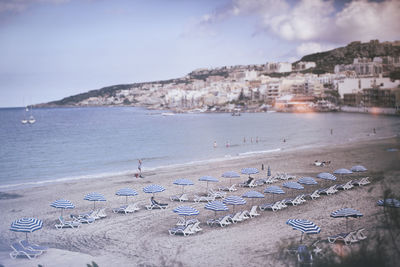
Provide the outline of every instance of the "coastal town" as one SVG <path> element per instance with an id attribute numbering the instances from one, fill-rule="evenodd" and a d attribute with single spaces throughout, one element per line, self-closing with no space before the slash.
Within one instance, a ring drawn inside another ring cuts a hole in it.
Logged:
<path id="1" fill-rule="evenodd" d="M 235 115 L 241 112 L 261 112 L 269 110 L 288 112 L 332 111 L 369 112 L 389 114 L 398 114 L 400 107 L 400 77 L 389 77 L 400 68 L 400 55 L 393 56 L 387 55 L 371 57 L 354 57 L 351 64 L 335 64 L 332 71 L 318 71 L 318 63 L 312 61 L 282 62 L 268 62 L 264 64 L 227 66 L 208 69 L 204 68 L 195 70 L 181 78 L 163 81 L 111 86 L 46 104 L 48 106 L 60 105 L 77 106 L 139 106 L 151 109 L 159 109 L 170 110 L 177 113 L 182 112 L 230 112 Z M 368 45 L 378 46 L 384 44 L 374 39 Z M 400 47 L 400 42 L 393 42 L 388 44 L 396 48 Z M 346 47 L 359 46 L 361 42 L 353 42 Z"/>

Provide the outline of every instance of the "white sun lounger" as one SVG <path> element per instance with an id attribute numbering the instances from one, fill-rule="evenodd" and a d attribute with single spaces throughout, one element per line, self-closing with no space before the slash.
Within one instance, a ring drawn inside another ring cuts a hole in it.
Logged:
<path id="1" fill-rule="evenodd" d="M 257 207 L 259 206 L 252 206 L 252 207 L 249 213 L 249 216 L 252 218 L 260 215 L 261 214 L 257 213 Z"/>
<path id="2" fill-rule="evenodd" d="M 48 247 L 46 246 L 42 246 L 32 243 L 31 243 L 27 240 L 22 240 L 18 242 L 24 247 L 24 248 L 38 251 L 44 252 L 48 250 Z"/>
<path id="3" fill-rule="evenodd" d="M 207 224 L 211 226 L 216 225 L 220 225 L 218 226 L 224 227 L 231 224 L 230 220 L 230 216 L 228 215 L 225 216 L 217 219 L 209 219 L 207 222 Z"/>
<path id="4" fill-rule="evenodd" d="M 335 193 L 339 191 L 335 188 L 337 186 L 335 185 L 332 186 L 328 188 L 318 190 L 318 191 L 319 194 L 323 194 L 330 195 Z"/>
<path id="5" fill-rule="evenodd" d="M 193 224 L 189 224 L 191 225 L 183 226 L 177 226 L 170 229 L 169 230 L 169 234 L 172 235 L 180 235 L 187 236 L 195 233 L 195 231 L 191 228 L 193 228 Z"/>
<path id="6" fill-rule="evenodd" d="M 369 180 L 369 177 L 365 177 L 363 178 L 359 179 L 361 180 L 354 180 L 352 183 L 353 185 L 358 186 L 362 186 L 367 185 L 371 183 Z"/>
<path id="7" fill-rule="evenodd" d="M 165 209 L 169 206 L 167 205 L 169 204 L 157 203 L 156 202 L 152 200 L 151 203 L 151 204 L 146 206 L 147 210 L 158 209 Z"/>
<path id="8" fill-rule="evenodd" d="M 170 199 L 172 201 L 177 201 L 182 202 L 187 201 L 189 200 L 188 196 L 184 193 L 185 194 L 171 196 Z"/>
<path id="9" fill-rule="evenodd" d="M 231 186 L 227 187 L 228 186 L 220 187 L 217 189 L 220 191 L 228 191 L 230 192 L 237 191 L 236 184 L 232 184 Z"/>
<path id="10" fill-rule="evenodd" d="M 349 232 L 347 233 L 341 233 L 336 235 L 330 236 L 328 238 L 329 243 L 334 243 L 338 241 L 342 241 L 343 242 L 347 245 L 360 241 L 356 238 L 355 233 L 356 232 Z"/>
<path id="11" fill-rule="evenodd" d="M 208 196 L 216 198 L 224 198 L 226 196 L 227 192 L 217 191 L 213 191 L 215 190 L 210 189 L 208 195 Z"/>
<path id="12" fill-rule="evenodd" d="M 313 200 L 320 197 L 319 193 L 317 192 L 320 190 L 315 190 L 313 193 L 305 195 L 305 198 L 308 197 L 312 199 Z"/>
<path id="13" fill-rule="evenodd" d="M 194 202 L 198 203 L 201 202 L 210 202 L 215 200 L 215 196 L 202 196 L 194 195 Z"/>
<path id="14" fill-rule="evenodd" d="M 139 210 L 140 210 L 137 203 L 133 203 L 135 204 L 124 205 L 119 207 L 120 208 L 113 209 L 113 212 L 116 213 L 125 213 L 125 214 L 129 213 L 133 213 Z"/>
<path id="15" fill-rule="evenodd" d="M 26 248 L 25 248 L 19 243 L 13 243 L 10 247 L 14 250 L 10 253 L 10 257 L 13 259 L 15 259 L 19 256 L 25 256 L 29 258 L 29 259 L 33 259 L 42 254 L 42 251 L 38 251 Z"/>
<path id="16" fill-rule="evenodd" d="M 57 224 L 54 226 L 58 229 L 67 228 L 79 228 L 80 224 L 80 222 L 76 220 L 68 221 L 66 221 L 61 215 L 59 218 L 59 224 Z"/>
<path id="17" fill-rule="evenodd" d="M 340 190 L 348 190 L 354 187 L 355 186 L 351 183 L 354 181 L 351 180 L 347 182 L 347 183 L 335 186 L 335 189 Z"/>

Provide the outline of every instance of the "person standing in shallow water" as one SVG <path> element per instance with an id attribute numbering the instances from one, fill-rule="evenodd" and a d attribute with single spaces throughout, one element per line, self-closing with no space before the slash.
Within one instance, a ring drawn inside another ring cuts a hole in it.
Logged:
<path id="1" fill-rule="evenodd" d="M 141 171 L 142 163 L 142 162 L 139 158 L 138 163 L 139 177 L 142 177 L 142 169 Z"/>

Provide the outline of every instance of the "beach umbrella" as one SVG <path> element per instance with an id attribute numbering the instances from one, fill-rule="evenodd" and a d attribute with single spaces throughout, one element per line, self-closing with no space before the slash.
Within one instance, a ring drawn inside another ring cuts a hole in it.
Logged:
<path id="1" fill-rule="evenodd" d="M 75 208 L 71 201 L 63 199 L 59 199 L 50 204 L 51 207 L 57 208 L 61 209 L 61 216 L 63 216 L 63 210 L 66 209 L 71 209 Z"/>
<path id="2" fill-rule="evenodd" d="M 338 174 L 342 175 L 347 174 L 352 174 L 353 172 L 347 169 L 343 168 L 339 169 L 338 169 L 334 171 L 334 174 Z"/>
<path id="3" fill-rule="evenodd" d="M 200 212 L 196 209 L 190 206 L 178 206 L 177 208 L 173 209 L 173 213 L 174 212 L 181 216 L 185 216 L 186 219 L 186 216 L 191 216 L 200 214 L 198 213 Z"/>
<path id="4" fill-rule="evenodd" d="M 208 182 L 218 182 L 218 179 L 215 178 L 211 176 L 203 176 L 197 180 L 202 181 L 206 181 L 207 183 L 207 194 L 208 192 Z"/>
<path id="5" fill-rule="evenodd" d="M 143 188 L 143 191 L 146 193 L 152 193 L 154 198 L 154 194 L 159 192 L 163 192 L 165 189 L 165 188 L 161 186 L 156 184 L 151 184 L 153 185 L 149 185 Z"/>
<path id="6" fill-rule="evenodd" d="M 41 220 L 34 218 L 23 218 L 16 220 L 11 224 L 10 229 L 11 231 L 20 232 L 25 232 L 26 234 L 26 240 L 28 239 L 27 234 L 27 233 L 31 233 L 37 230 L 41 229 L 43 224 Z"/>
<path id="7" fill-rule="evenodd" d="M 368 170 L 363 166 L 361 165 L 354 165 L 356 166 L 352 166 L 350 170 L 353 172 L 364 172 Z"/>
<path id="8" fill-rule="evenodd" d="M 212 210 L 215 212 L 215 218 L 216 216 L 217 211 L 227 211 L 228 209 L 228 208 L 223 202 L 219 201 L 211 201 L 213 202 L 209 202 L 205 205 L 205 209 Z"/>
<path id="9" fill-rule="evenodd" d="M 184 191 L 184 187 L 189 185 L 193 185 L 195 184 L 191 181 L 187 179 L 183 178 L 179 179 L 178 179 L 173 182 L 173 184 L 180 185 L 182 186 L 182 195 Z"/>
<path id="10" fill-rule="evenodd" d="M 119 189 L 116 193 L 116 195 L 121 196 L 125 196 L 126 198 L 126 204 L 127 202 L 128 196 L 134 196 L 138 195 L 137 191 L 133 190 L 135 189 L 127 188 L 121 188 L 123 189 Z"/>
<path id="11" fill-rule="evenodd" d="M 84 198 L 84 200 L 93 201 L 94 205 L 94 210 L 95 208 L 95 203 L 98 201 L 106 201 L 105 196 L 101 194 L 96 192 L 94 192 L 87 194 Z"/>
<path id="12" fill-rule="evenodd" d="M 264 191 L 264 193 L 269 193 L 273 194 L 273 202 L 274 200 L 274 195 L 277 194 L 284 194 L 285 192 L 278 186 L 271 186 L 267 187 Z"/>
<path id="13" fill-rule="evenodd" d="M 296 182 L 286 182 L 282 185 L 285 187 L 292 189 L 296 189 L 301 190 L 299 189 L 304 189 L 304 187 L 300 184 Z"/>
<path id="14" fill-rule="evenodd" d="M 259 173 L 259 170 L 256 168 L 243 168 L 241 171 L 242 175 L 243 174 L 249 175 L 249 178 L 251 174 L 255 174 Z"/>
<path id="15" fill-rule="evenodd" d="M 299 219 L 290 219 L 285 223 L 287 224 L 291 226 L 292 226 L 293 230 L 298 230 L 302 232 L 302 233 L 300 241 L 301 243 L 302 241 L 303 234 L 316 234 L 320 233 L 321 229 L 316 225 L 312 222 L 307 220 Z"/>
<path id="16" fill-rule="evenodd" d="M 271 176 L 271 170 L 270 166 L 268 166 L 267 175 L 268 177 Z"/>
<path id="17" fill-rule="evenodd" d="M 224 204 L 233 205 L 233 210 L 235 213 L 235 206 L 238 205 L 242 205 L 246 204 L 246 200 L 239 196 L 229 196 L 225 198 L 224 198 L 223 202 Z"/>
<path id="18" fill-rule="evenodd" d="M 252 200 L 252 205 L 253 207 L 253 202 L 255 198 L 264 198 L 265 196 L 261 193 L 257 191 L 256 191 L 252 190 L 254 191 L 249 191 L 243 194 L 242 197 L 247 198 L 251 198 Z"/>
<path id="19" fill-rule="evenodd" d="M 320 173 L 317 175 L 317 179 L 318 178 L 329 180 L 336 180 L 336 176 L 333 176 L 335 175 L 329 173 L 323 172 L 324 173 Z"/>
<path id="20" fill-rule="evenodd" d="M 364 216 L 357 210 L 350 208 L 342 208 L 333 212 L 332 212 L 330 216 L 334 218 L 346 218 L 346 232 L 348 228 L 348 218 L 351 217 L 356 218 Z"/>
<path id="21" fill-rule="evenodd" d="M 301 177 L 298 181 L 298 183 L 308 185 L 314 185 L 318 184 L 316 180 L 314 178 L 310 177 Z"/>
<path id="22" fill-rule="evenodd" d="M 400 208 L 400 201 L 396 199 L 393 199 L 389 198 L 387 199 L 382 200 L 384 199 L 382 199 L 377 202 L 378 205 L 381 206 L 385 206 L 389 207 Z"/>
<path id="23" fill-rule="evenodd" d="M 396 148 L 389 148 L 385 150 L 389 152 L 395 152 L 399 150 Z"/>
<path id="24" fill-rule="evenodd" d="M 222 174 L 223 179 L 224 178 L 230 178 L 230 182 L 231 184 L 231 179 L 234 178 L 240 178 L 240 174 L 236 173 L 238 172 L 231 171 L 229 171 Z"/>

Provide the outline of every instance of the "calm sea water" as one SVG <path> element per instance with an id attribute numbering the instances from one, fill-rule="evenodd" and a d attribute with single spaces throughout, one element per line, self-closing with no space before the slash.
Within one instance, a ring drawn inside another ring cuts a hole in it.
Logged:
<path id="1" fill-rule="evenodd" d="M 71 108 L 37 109 L 32 112 L 37 121 L 32 125 L 24 125 L 20 122 L 25 112 L 23 108 L 7 109 L 0 109 L 0 189 L 5 189 L 13 185 L 25 185 L 45 181 L 86 177 L 114 173 L 133 172 L 137 170 L 138 158 L 143 159 L 143 169 L 149 169 L 161 166 L 227 158 L 284 149 L 352 142 L 363 139 L 383 138 L 400 134 L 400 121 L 398 117 L 375 116 L 363 114 L 325 113 L 310 114 L 266 113 L 244 114 L 240 116 L 232 116 L 228 114 L 182 114 L 171 116 L 164 116 L 159 112 L 127 107 L 112 108 Z M 212 147 L 215 141 L 218 147 Z M 376 136 L 372 133 L 376 128 Z"/>

